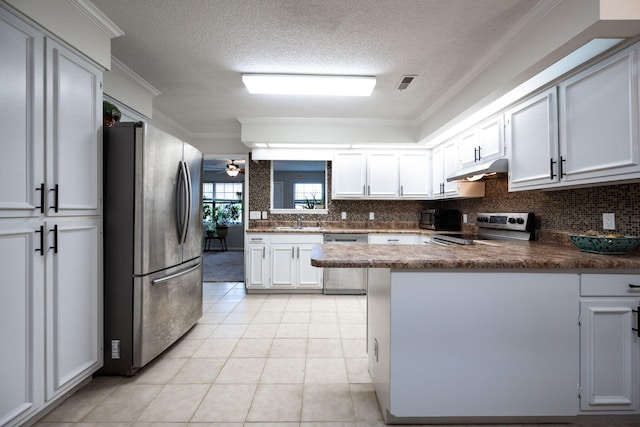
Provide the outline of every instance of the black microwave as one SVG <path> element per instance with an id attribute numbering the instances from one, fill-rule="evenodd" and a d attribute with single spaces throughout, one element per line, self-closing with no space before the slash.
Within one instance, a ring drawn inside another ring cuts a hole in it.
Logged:
<path id="1" fill-rule="evenodd" d="M 419 223 L 420 228 L 435 230 L 447 230 L 456 231 L 461 229 L 461 215 L 459 210 L 453 209 L 425 209 L 420 212 Z"/>

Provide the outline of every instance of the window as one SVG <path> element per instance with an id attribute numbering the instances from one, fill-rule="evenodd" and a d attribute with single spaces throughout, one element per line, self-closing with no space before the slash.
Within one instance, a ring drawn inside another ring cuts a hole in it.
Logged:
<path id="1" fill-rule="evenodd" d="M 219 183 L 205 182 L 202 189 L 203 205 L 203 211 L 207 212 L 207 205 L 212 213 L 216 206 L 220 208 L 232 206 L 238 213 L 238 218 L 227 221 L 232 224 L 237 224 L 242 222 L 242 207 L 243 183 Z"/>
<path id="2" fill-rule="evenodd" d="M 321 203 L 322 197 L 324 193 L 322 183 L 294 183 L 294 205 L 295 209 L 313 209 L 316 203 Z"/>

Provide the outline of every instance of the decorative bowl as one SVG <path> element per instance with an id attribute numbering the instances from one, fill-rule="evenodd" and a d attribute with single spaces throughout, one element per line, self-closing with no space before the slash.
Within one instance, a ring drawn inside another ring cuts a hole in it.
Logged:
<path id="1" fill-rule="evenodd" d="M 585 252 L 601 254 L 624 254 L 628 253 L 636 247 L 640 242 L 640 238 L 636 237 L 609 237 L 581 235 L 570 235 L 571 242 L 582 251 Z"/>

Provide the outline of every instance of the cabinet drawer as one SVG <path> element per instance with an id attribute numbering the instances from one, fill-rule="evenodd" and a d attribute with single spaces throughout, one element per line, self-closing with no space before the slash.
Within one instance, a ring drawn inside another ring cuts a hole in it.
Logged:
<path id="1" fill-rule="evenodd" d="M 250 244 L 262 244 L 269 243 L 269 236 L 267 235 L 248 235 L 247 239 L 247 243 Z"/>
<path id="2" fill-rule="evenodd" d="M 306 234 L 288 233 L 283 234 L 274 234 L 270 236 L 270 242 L 273 244 L 323 244 L 323 234 Z"/>
<path id="3" fill-rule="evenodd" d="M 417 244 L 417 236 L 412 234 L 369 234 L 369 244 Z"/>
<path id="4" fill-rule="evenodd" d="M 586 296 L 640 296 L 640 274 L 581 274 L 581 295 Z"/>

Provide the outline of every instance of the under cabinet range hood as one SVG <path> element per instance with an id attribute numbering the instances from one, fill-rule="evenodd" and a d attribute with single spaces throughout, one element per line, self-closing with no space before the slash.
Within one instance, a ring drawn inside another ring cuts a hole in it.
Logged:
<path id="1" fill-rule="evenodd" d="M 477 181 L 506 174 L 508 171 L 508 160 L 505 158 L 502 158 L 465 168 L 458 171 L 453 175 L 447 177 L 447 182 L 458 181 Z"/>

